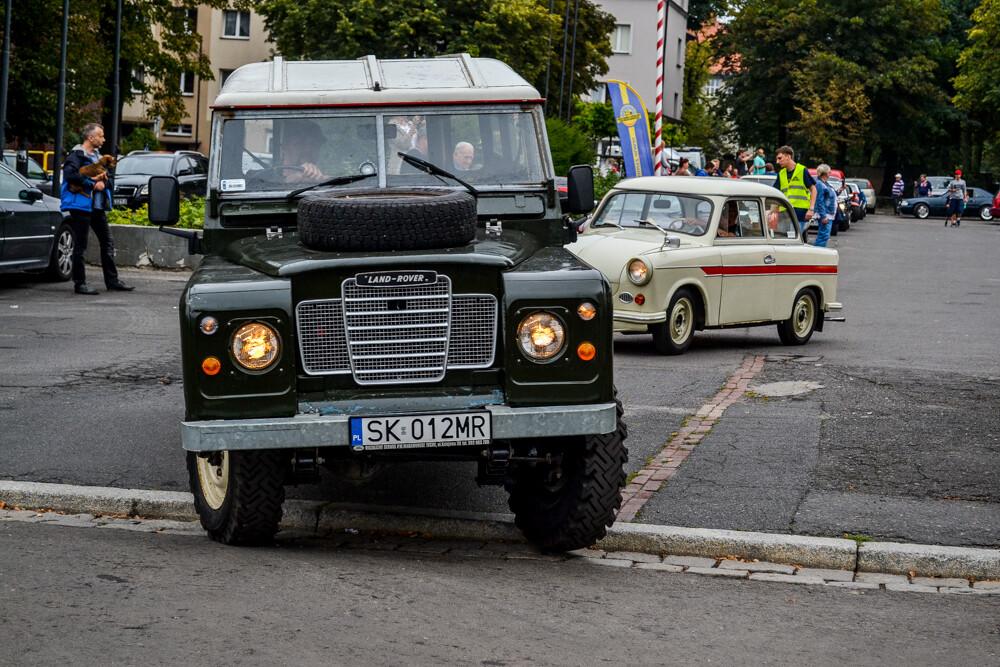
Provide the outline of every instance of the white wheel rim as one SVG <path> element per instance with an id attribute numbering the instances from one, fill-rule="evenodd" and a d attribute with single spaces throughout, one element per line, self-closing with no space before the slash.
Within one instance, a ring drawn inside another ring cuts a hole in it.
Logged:
<path id="1" fill-rule="evenodd" d="M 801 338 L 808 334 L 815 316 L 813 300 L 807 296 L 802 296 L 797 300 L 793 313 L 793 325 L 794 331 L 797 337 Z"/>
<path id="2" fill-rule="evenodd" d="M 222 452 L 217 456 L 204 457 L 200 456 L 196 457 L 198 474 L 202 494 L 206 502 L 212 509 L 217 510 L 221 508 L 227 494 L 229 475 L 229 461 L 228 452 Z"/>
<path id="3" fill-rule="evenodd" d="M 681 345 L 686 341 L 690 334 L 693 324 L 693 307 L 690 301 L 686 298 L 682 298 L 676 302 L 670 316 L 670 334 L 672 342 L 676 345 Z"/>

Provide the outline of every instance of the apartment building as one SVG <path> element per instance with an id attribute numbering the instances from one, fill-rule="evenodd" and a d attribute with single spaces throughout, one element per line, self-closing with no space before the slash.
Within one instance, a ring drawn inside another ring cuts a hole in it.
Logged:
<path id="1" fill-rule="evenodd" d="M 241 65 L 270 59 L 270 46 L 267 41 L 262 17 L 252 12 L 202 7 L 188 11 L 189 22 L 203 37 L 203 49 L 213 68 L 214 80 L 203 80 L 190 74 L 182 75 L 180 85 L 187 113 L 181 124 L 167 127 L 157 119 L 148 118 L 147 105 L 137 102 L 125 105 L 122 116 L 122 137 L 127 136 L 137 125 L 152 129 L 166 150 L 196 150 L 207 155 L 210 138 L 211 105 L 228 75 Z"/>
<path id="2" fill-rule="evenodd" d="M 609 70 L 604 79 L 625 81 L 638 93 L 649 112 L 655 112 L 657 88 L 657 18 L 658 0 L 598 0 L 597 4 L 616 19 L 615 32 L 611 35 L 613 54 L 608 60 Z M 664 68 L 663 114 L 664 122 L 680 123 L 683 100 L 683 78 L 687 36 L 688 0 L 665 0 L 665 37 L 663 46 Z M 606 86 L 601 86 L 590 94 L 594 101 L 607 100 Z"/>

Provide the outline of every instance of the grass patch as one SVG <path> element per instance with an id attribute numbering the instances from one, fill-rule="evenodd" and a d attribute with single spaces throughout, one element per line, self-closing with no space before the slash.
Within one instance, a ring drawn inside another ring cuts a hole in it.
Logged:
<path id="1" fill-rule="evenodd" d="M 844 538 L 853 540 L 860 546 L 866 542 L 872 542 L 876 541 L 875 538 L 863 535 L 855 534 L 844 534 Z"/>

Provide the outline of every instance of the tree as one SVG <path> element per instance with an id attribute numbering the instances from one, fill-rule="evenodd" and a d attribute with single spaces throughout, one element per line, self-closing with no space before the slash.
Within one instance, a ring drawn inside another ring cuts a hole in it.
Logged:
<path id="1" fill-rule="evenodd" d="M 566 175 L 570 166 L 580 164 L 593 164 L 596 158 L 592 143 L 582 131 L 571 126 L 556 118 L 546 118 L 546 127 L 556 175 Z"/>
<path id="2" fill-rule="evenodd" d="M 345 0 L 335 3 L 325 0 L 258 0 L 257 10 L 264 18 L 266 27 L 278 53 L 290 59 L 351 59 L 370 54 L 382 58 L 427 57 L 467 51 L 474 56 L 495 58 L 506 62 L 541 91 L 545 90 L 545 73 L 548 64 L 550 113 L 557 114 L 561 82 L 564 96 L 568 97 L 569 77 L 560 82 L 563 61 L 562 49 L 564 29 L 573 30 L 573 11 L 568 28 L 562 25 L 567 1 L 558 0 L 551 15 L 546 0 L 488 0 L 478 3 L 449 0 Z M 607 72 L 606 58 L 612 54 L 608 34 L 614 29 L 614 18 L 598 9 L 591 0 L 580 0 L 576 28 L 576 51 L 564 55 L 572 66 L 573 91 L 585 92 L 594 88 L 598 77 Z"/>
<path id="3" fill-rule="evenodd" d="M 726 114 L 716 109 L 712 99 L 706 92 L 706 87 L 712 75 L 712 70 L 717 61 L 716 52 L 713 39 L 699 34 L 698 38 L 687 43 L 684 69 L 682 122 L 687 143 L 702 147 L 706 155 L 723 155 L 726 151 L 725 137 L 729 134 L 729 127 L 725 120 Z M 681 143 L 667 143 L 668 146 L 679 146 Z M 664 136 L 665 144 L 668 139 Z"/>
<path id="4" fill-rule="evenodd" d="M 957 67 L 958 73 L 954 80 L 955 91 L 954 103 L 985 128 L 985 140 L 994 143 L 1000 142 L 1000 80 L 996 77 L 1000 68 L 1000 0 L 983 0 L 972 16 L 973 26 L 969 34 L 968 44 L 958 57 Z M 995 159 L 987 165 L 992 170 L 1000 169 Z"/>
<path id="5" fill-rule="evenodd" d="M 181 75 L 186 72 L 203 79 L 213 79 L 211 64 L 201 50 L 201 36 L 191 24 L 187 11 L 200 8 L 248 8 L 253 0 L 125 0 L 122 17 L 120 99 L 122 105 L 138 98 L 149 104 L 150 117 L 160 116 L 165 124 L 179 123 L 185 112 L 180 89 Z M 61 0 L 34 0 L 13 3 L 11 19 L 11 61 L 8 100 L 18 100 L 18 104 L 7 104 L 8 136 L 26 137 L 36 142 L 49 140 L 55 135 L 60 49 L 62 5 Z M 66 106 L 65 127 L 69 133 L 87 121 L 101 119 L 105 126 L 109 124 L 113 79 L 116 0 L 72 2 L 68 37 Z"/>

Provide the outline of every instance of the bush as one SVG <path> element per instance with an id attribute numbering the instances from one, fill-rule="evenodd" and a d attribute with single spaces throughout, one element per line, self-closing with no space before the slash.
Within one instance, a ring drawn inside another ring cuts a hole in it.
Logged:
<path id="1" fill-rule="evenodd" d="M 567 125 L 558 119 L 546 118 L 546 126 L 556 175 L 567 175 L 569 167 L 579 164 L 593 164 L 596 158 L 591 142 L 585 133 L 578 129 Z"/>
<path id="2" fill-rule="evenodd" d="M 158 140 L 156 134 L 148 128 L 142 127 L 137 127 L 126 137 L 122 141 L 119 148 L 121 154 L 127 154 L 132 151 L 137 150 L 161 150 L 162 146 Z"/>
<path id="3" fill-rule="evenodd" d="M 595 199 L 602 199 L 613 186 L 621 179 L 619 175 L 615 173 L 609 172 L 604 177 L 599 174 L 595 174 L 594 183 L 594 191 Z"/>
<path id="4" fill-rule="evenodd" d="M 194 229 L 199 229 L 203 228 L 206 200 L 202 197 L 193 197 L 189 199 L 182 199 L 180 203 L 180 214 L 179 221 L 174 227 Z M 117 208 L 108 212 L 107 217 L 109 223 L 143 226 L 153 226 L 148 219 L 148 206 L 144 205 L 137 209 Z"/>

